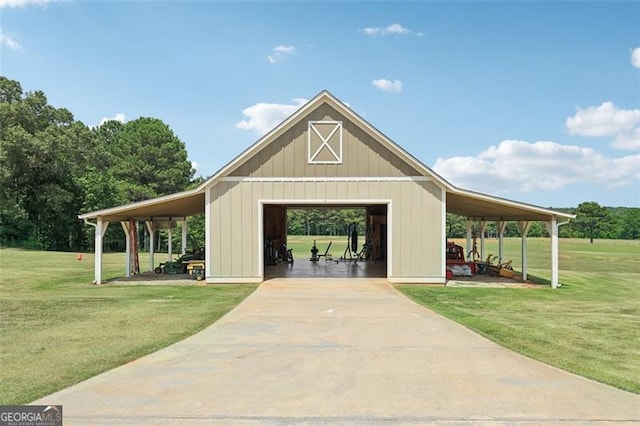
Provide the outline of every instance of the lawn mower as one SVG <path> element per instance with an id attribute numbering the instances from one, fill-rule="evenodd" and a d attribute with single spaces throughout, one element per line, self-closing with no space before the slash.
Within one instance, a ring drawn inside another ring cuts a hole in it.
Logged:
<path id="1" fill-rule="evenodd" d="M 187 252 L 183 255 L 172 261 L 161 263 L 153 270 L 157 274 L 184 274 L 188 273 L 188 266 L 190 261 L 204 260 L 204 250 L 199 246 L 197 244 L 193 236 L 189 235 L 190 241 L 191 239 L 193 250 Z"/>

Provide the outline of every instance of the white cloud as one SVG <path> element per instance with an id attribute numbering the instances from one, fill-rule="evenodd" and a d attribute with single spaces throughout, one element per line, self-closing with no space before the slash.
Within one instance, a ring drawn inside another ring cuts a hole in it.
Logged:
<path id="1" fill-rule="evenodd" d="M 604 102 L 598 107 L 593 106 L 583 109 L 579 107 L 576 108 L 577 112 L 574 116 L 567 118 L 566 123 L 567 130 L 571 134 L 596 137 L 601 136 L 612 136 L 631 131 L 640 123 L 640 109 L 626 110 L 617 108 L 612 102 Z"/>
<path id="2" fill-rule="evenodd" d="M 639 68 L 640 68 L 640 47 L 636 47 L 638 48 L 633 49 L 631 53 L 631 62 L 634 67 Z"/>
<path id="3" fill-rule="evenodd" d="M 392 80 L 394 81 L 383 79 L 377 79 L 372 81 L 373 85 L 383 91 L 393 93 L 398 93 L 402 91 L 402 82 L 398 80 Z"/>
<path id="4" fill-rule="evenodd" d="M 495 194 L 524 193 L 533 191 L 556 190 L 574 184 L 597 184 L 608 188 L 624 186 L 640 180 L 640 155 L 634 155 L 617 158 L 608 158 L 591 149 L 572 145 L 562 145 L 554 142 L 542 141 L 533 143 L 515 140 L 504 140 L 497 146 L 492 146 L 476 156 L 446 158 L 439 158 L 433 167 L 436 172 L 457 186 L 482 192 Z"/>
<path id="5" fill-rule="evenodd" d="M 3 33 L 2 32 L 1 27 L 0 30 L 0 46 L 5 46 L 12 50 L 22 51 L 22 47 L 19 43 L 9 36 Z"/>
<path id="6" fill-rule="evenodd" d="M 411 35 L 422 36 L 423 33 L 414 31 L 402 26 L 402 24 L 394 23 L 385 27 L 368 27 L 359 31 L 363 34 L 372 37 L 391 35 Z"/>
<path id="7" fill-rule="evenodd" d="M 23 7 L 31 5 L 44 5 L 51 2 L 51 0 L 0 0 L 0 8 L 12 8 Z"/>
<path id="8" fill-rule="evenodd" d="M 194 169 L 197 174 L 199 171 L 199 164 L 195 161 L 191 161 L 191 165 L 192 169 Z"/>
<path id="9" fill-rule="evenodd" d="M 607 136 L 616 136 L 610 145 L 614 148 L 629 150 L 635 150 L 640 149 L 640 114 L 640 109 L 626 110 L 618 108 L 611 102 L 604 102 L 599 106 L 593 106 L 583 109 L 578 107 L 575 115 L 566 119 L 566 127 L 569 133 L 582 136 L 596 137 Z"/>
<path id="10" fill-rule="evenodd" d="M 246 108 L 242 112 L 245 117 L 242 121 L 236 123 L 236 127 L 242 129 L 253 130 L 260 134 L 264 134 L 272 129 L 281 122 L 296 111 L 308 101 L 305 99 L 297 98 L 292 100 L 292 104 L 258 103 Z"/>
<path id="11" fill-rule="evenodd" d="M 114 117 L 110 118 L 106 117 L 103 117 L 100 122 L 100 126 L 107 122 L 108 121 L 113 121 L 111 120 L 122 122 L 120 123 L 125 123 L 125 114 L 121 113 L 117 113 Z"/>
<path id="12" fill-rule="evenodd" d="M 632 131 L 620 134 L 613 141 L 611 146 L 618 149 L 631 150 L 640 150 L 640 128 L 637 128 Z"/>
<path id="13" fill-rule="evenodd" d="M 292 55 L 296 52 L 295 46 L 288 46 L 280 45 L 272 48 L 272 54 L 267 56 L 267 60 L 271 63 L 279 62 L 286 58 L 287 56 Z"/>

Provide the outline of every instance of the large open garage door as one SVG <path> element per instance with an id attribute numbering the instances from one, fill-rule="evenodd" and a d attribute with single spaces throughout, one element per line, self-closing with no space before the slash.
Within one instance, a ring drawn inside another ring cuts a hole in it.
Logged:
<path id="1" fill-rule="evenodd" d="M 264 278 L 367 278 L 372 277 L 387 278 L 387 261 L 389 257 L 388 228 L 389 209 L 387 204 L 342 204 L 338 205 L 292 204 L 271 204 L 265 203 L 262 207 L 262 246 Z"/>

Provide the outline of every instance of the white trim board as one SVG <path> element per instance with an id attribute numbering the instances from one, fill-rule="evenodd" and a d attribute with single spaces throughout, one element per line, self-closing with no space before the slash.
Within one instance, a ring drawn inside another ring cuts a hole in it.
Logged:
<path id="1" fill-rule="evenodd" d="M 308 164 L 342 164 L 343 143 L 342 130 L 342 121 L 309 121 L 308 123 L 307 140 Z M 333 126 L 333 128 L 327 137 L 325 138 L 318 129 L 316 125 L 327 126 Z M 325 148 L 328 150 L 333 158 L 333 160 L 319 160 L 317 159 L 320 154 Z M 321 142 L 315 151 L 312 147 L 312 142 L 313 135 L 314 133 Z M 331 146 L 331 142 L 337 131 L 338 135 L 338 141 L 337 151 Z"/>
<path id="2" fill-rule="evenodd" d="M 446 277 L 434 277 L 428 276 L 426 277 L 389 277 L 388 279 L 390 283 L 395 284 L 446 284 Z"/>
<path id="3" fill-rule="evenodd" d="M 259 284 L 264 281 L 264 280 L 259 277 L 207 277 L 205 281 L 208 284 Z"/>
<path id="4" fill-rule="evenodd" d="M 260 182 L 258 183 L 269 182 L 416 182 L 433 181 L 432 178 L 425 176 L 408 176 L 386 177 L 252 177 L 230 176 L 219 179 L 223 182 Z"/>
<path id="5" fill-rule="evenodd" d="M 259 199 L 258 204 L 274 204 L 288 206 L 296 206 L 305 204 L 314 205 L 343 205 L 347 204 L 356 206 L 379 205 L 385 204 L 390 205 L 393 201 L 389 199 Z"/>

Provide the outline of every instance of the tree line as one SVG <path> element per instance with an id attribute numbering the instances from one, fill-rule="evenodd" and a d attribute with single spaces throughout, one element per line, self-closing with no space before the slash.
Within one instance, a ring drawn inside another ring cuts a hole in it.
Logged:
<path id="1" fill-rule="evenodd" d="M 593 201 L 580 203 L 577 208 L 553 208 L 551 209 L 577 215 L 569 223 L 559 228 L 559 238 L 589 238 L 592 243 L 594 239 L 621 239 L 625 240 L 640 239 L 640 208 L 624 207 L 604 207 Z M 464 238 L 466 234 L 466 218 L 458 216 L 447 214 L 448 238 Z M 528 232 L 528 237 L 549 237 L 545 224 L 541 222 L 533 222 Z M 505 237 L 517 237 L 521 234 L 515 222 L 508 222 L 505 231 Z M 488 222 L 486 230 L 486 237 L 497 237 L 497 228 L 495 222 Z"/>
<path id="2" fill-rule="evenodd" d="M 595 202 L 584 202 L 575 208 L 559 208 L 554 210 L 575 214 L 576 218 L 559 228 L 559 237 L 564 238 L 615 239 L 640 239 L 640 208 L 618 207 L 604 207 Z M 359 235 L 365 232 L 365 209 L 328 209 L 293 209 L 288 212 L 288 234 L 293 235 L 346 235 L 347 227 L 352 223 L 356 223 Z M 466 218 L 451 214 L 447 214 L 447 238 L 466 238 Z M 549 237 L 545 224 L 541 222 L 532 222 L 528 233 L 528 237 Z M 518 237 L 521 235 L 516 222 L 508 222 L 505 231 L 505 237 Z M 496 222 L 488 222 L 484 236 L 491 237 L 498 237 Z M 477 225 L 473 225 L 472 230 L 476 231 Z"/>
<path id="3" fill-rule="evenodd" d="M 81 213 L 98 210 L 182 191 L 202 182 L 202 178 L 195 179 L 185 145 L 161 119 L 141 117 L 125 123 L 110 120 L 94 128 L 76 120 L 68 109 L 52 107 L 42 91 L 24 92 L 19 82 L 0 76 L 0 245 L 49 250 L 77 251 L 93 247 L 93 228 L 85 226 L 77 217 Z M 640 208 L 603 207 L 594 202 L 585 202 L 574 208 L 560 210 L 577 214 L 577 219 L 560 228 L 560 237 L 630 239 L 640 239 Z M 356 222 L 359 233 L 364 233 L 365 209 L 291 209 L 288 216 L 288 232 L 293 235 L 345 235 L 348 225 Z M 123 250 L 125 236 L 119 226 L 110 226 L 104 238 L 105 250 Z M 189 230 L 200 242 L 204 241 L 204 217 L 200 215 L 189 219 Z M 464 237 L 466 230 L 464 218 L 448 216 L 451 237 Z M 534 223 L 529 233 L 531 237 L 547 235 L 544 224 Z M 520 235 L 514 223 L 507 226 L 507 237 Z M 144 228 L 140 227 L 142 245 L 145 241 Z M 491 223 L 487 232 L 496 231 Z"/>
<path id="4" fill-rule="evenodd" d="M 184 144 L 165 123 L 156 118 L 141 117 L 126 123 L 108 121 L 100 126 L 90 127 L 75 119 L 69 110 L 50 106 L 43 91 L 24 92 L 19 82 L 0 76 L 0 245 L 50 250 L 82 250 L 92 245 L 93 228 L 87 227 L 77 218 L 79 214 L 164 195 L 184 190 L 191 184 L 194 173 Z M 124 235 L 119 227 L 110 227 L 105 236 L 105 247 L 123 248 Z"/>

